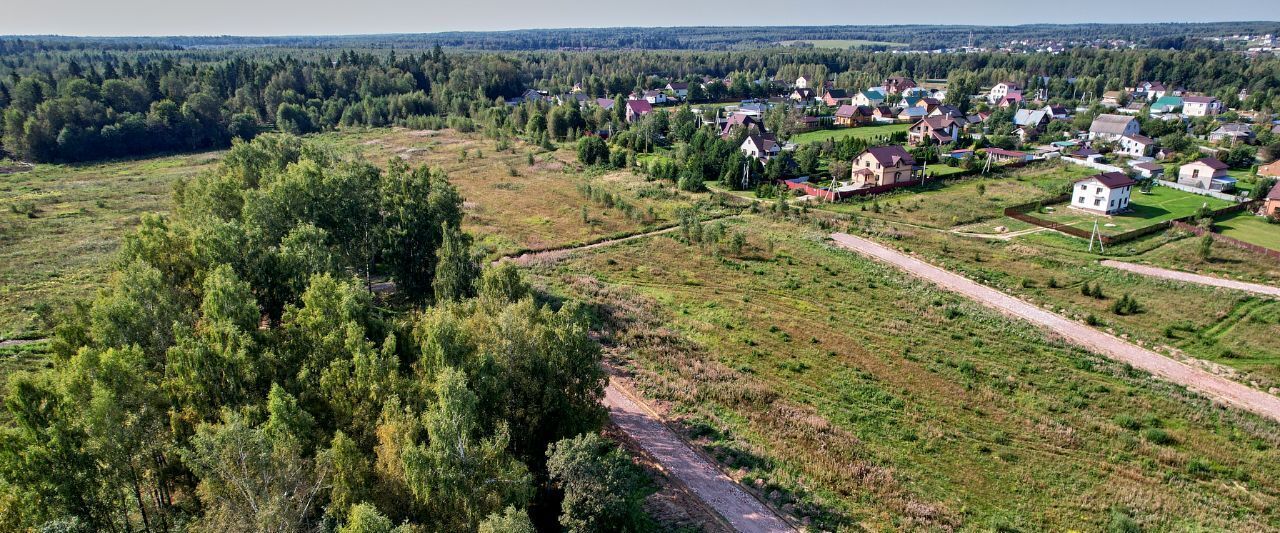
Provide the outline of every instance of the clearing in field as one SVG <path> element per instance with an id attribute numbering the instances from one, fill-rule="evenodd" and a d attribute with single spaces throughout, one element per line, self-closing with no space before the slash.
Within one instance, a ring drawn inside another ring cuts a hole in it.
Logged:
<path id="1" fill-rule="evenodd" d="M 946 528 L 1024 530 L 1105 529 L 1117 514 L 1130 515 L 1146 529 L 1267 529 L 1280 520 L 1275 504 L 1280 496 L 1280 433 L 1276 425 L 1249 415 L 1214 407 L 1179 390 L 1050 339 L 1043 332 L 1004 317 L 889 268 L 828 246 L 819 233 L 754 217 L 727 230 L 747 233 L 747 246 L 738 254 L 722 244 L 686 245 L 672 237 L 656 237 L 583 254 L 538 271 L 539 282 L 558 293 L 587 299 L 600 314 L 609 341 L 619 347 L 614 363 L 626 368 L 644 394 L 661 402 L 688 437 L 775 504 L 825 528 L 856 524 L 871 530 Z"/>
<path id="2" fill-rule="evenodd" d="M 1227 216 L 1214 222 L 1215 231 L 1238 240 L 1280 251 L 1280 225 L 1270 223 L 1264 218 L 1245 212 L 1239 212 Z"/>
<path id="3" fill-rule="evenodd" d="M 1203 205 L 1215 210 L 1232 205 L 1231 202 L 1211 197 L 1198 195 L 1167 187 L 1156 186 L 1146 193 L 1134 188 L 1130 200 L 1130 210 L 1119 214 L 1109 216 L 1097 215 L 1069 207 L 1066 203 L 1054 205 L 1030 215 L 1049 221 L 1087 230 L 1091 229 L 1096 220 L 1099 224 L 1099 230 L 1105 235 L 1115 235 L 1143 228 L 1163 222 L 1194 215 Z"/>
<path id="4" fill-rule="evenodd" d="M 861 139 L 873 139 L 888 136 L 893 133 L 906 131 L 910 128 L 910 124 L 904 123 L 900 124 L 887 124 L 862 126 L 834 129 L 817 130 L 800 133 L 792 136 L 789 141 L 799 144 L 807 144 L 831 140 L 834 141 L 849 137 Z"/>

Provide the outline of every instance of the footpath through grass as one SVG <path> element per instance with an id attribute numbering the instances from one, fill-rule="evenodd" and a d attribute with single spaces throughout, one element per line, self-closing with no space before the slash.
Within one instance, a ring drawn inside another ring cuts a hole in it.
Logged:
<path id="1" fill-rule="evenodd" d="M 1049 338 L 1045 334 L 885 266 L 827 246 L 821 233 L 756 217 L 728 230 L 748 233 L 748 245 L 742 254 L 682 244 L 671 237 L 657 237 L 590 252 L 538 272 L 540 283 L 559 293 L 589 300 L 609 333 L 606 340 L 623 347 L 616 362 L 630 369 L 643 393 L 662 402 L 689 437 L 767 498 L 826 529 L 856 524 L 871 530 L 894 529 L 1103 530 L 1120 516 L 1129 516 L 1147 530 L 1189 529 L 1266 530 L 1280 522 L 1280 435 L 1275 424 L 1244 414 L 1214 407 L 1179 390 Z"/>

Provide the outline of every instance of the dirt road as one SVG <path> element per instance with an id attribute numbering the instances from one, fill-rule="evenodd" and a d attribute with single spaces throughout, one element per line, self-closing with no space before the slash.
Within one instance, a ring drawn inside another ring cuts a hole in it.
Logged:
<path id="1" fill-rule="evenodd" d="M 607 389 L 604 402 L 613 421 L 661 464 L 663 468 L 680 481 L 730 523 L 737 531 L 746 533 L 765 532 L 796 532 L 785 521 L 724 474 L 706 458 L 693 450 L 678 436 L 660 422 L 656 414 L 630 396 L 619 386 L 611 382 Z"/>
<path id="2" fill-rule="evenodd" d="M 830 235 L 838 246 L 893 265 L 914 275 L 930 281 L 945 289 L 959 293 L 1004 313 L 1028 321 L 1057 333 L 1069 341 L 1099 354 L 1143 370 L 1168 381 L 1185 386 L 1217 401 L 1251 411 L 1280 422 L 1280 398 L 1192 367 L 1069 319 L 881 245 L 865 239 L 842 233 Z"/>
<path id="3" fill-rule="evenodd" d="M 1102 260 L 1101 265 L 1144 275 L 1191 283 L 1221 287 L 1244 291 L 1266 296 L 1280 298 L 1280 287 L 1244 282 L 1154 267 L 1112 260 Z"/>

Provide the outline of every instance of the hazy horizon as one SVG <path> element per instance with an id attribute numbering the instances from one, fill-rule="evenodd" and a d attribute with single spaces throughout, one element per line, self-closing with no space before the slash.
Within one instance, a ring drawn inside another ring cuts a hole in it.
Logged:
<path id="1" fill-rule="evenodd" d="M 903 16 L 900 10 L 874 10 L 879 4 L 852 2 L 834 14 L 780 8 L 765 0 L 709 0 L 667 9 L 584 9 L 584 3 L 565 0 L 545 0 L 535 6 L 510 0 L 481 0 L 460 4 L 413 3 L 400 0 L 368 0 L 356 6 L 334 0 L 227 0 L 216 4 L 186 0 L 118 0 L 110 2 L 87 0 L 9 0 L 5 19 L 0 20 L 0 35 L 15 36 L 53 35 L 83 37 L 235 36 L 244 37 L 335 36 L 546 29 L 635 27 L 860 26 L 943 25 L 1005 26 L 1036 24 L 1196 23 L 1280 20 L 1280 3 L 1262 4 L 1249 0 L 1223 0 L 1215 3 L 1207 19 L 1187 15 L 1203 5 L 1186 0 L 1165 1 L 1155 16 L 1151 11 L 1120 9 L 1112 1 L 1081 0 L 1072 11 L 1050 21 L 1043 10 L 1025 9 L 1013 2 L 989 2 L 957 9 L 952 2 L 925 0 L 912 4 L 910 12 L 924 15 Z"/>

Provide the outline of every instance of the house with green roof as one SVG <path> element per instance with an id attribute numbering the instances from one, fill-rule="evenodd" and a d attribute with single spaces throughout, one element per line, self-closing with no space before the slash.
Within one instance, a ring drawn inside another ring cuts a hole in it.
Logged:
<path id="1" fill-rule="evenodd" d="M 855 106 L 877 107 L 885 102 L 885 97 L 879 90 L 868 90 L 866 91 L 862 91 L 855 95 L 851 103 Z"/>
<path id="2" fill-rule="evenodd" d="M 1151 104 L 1151 112 L 1156 113 L 1169 113 L 1174 111 L 1183 107 L 1183 99 L 1180 97 L 1167 95 L 1159 98 Z"/>

